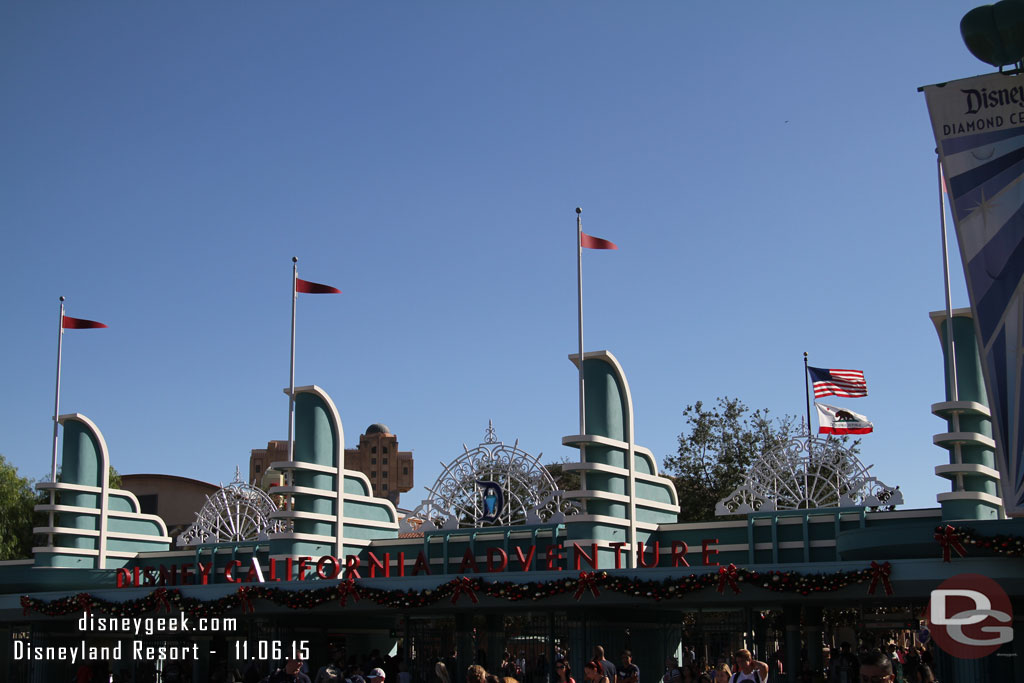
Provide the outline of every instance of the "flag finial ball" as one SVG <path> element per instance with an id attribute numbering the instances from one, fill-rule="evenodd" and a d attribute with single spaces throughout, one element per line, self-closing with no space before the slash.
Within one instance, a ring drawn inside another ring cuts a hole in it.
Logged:
<path id="1" fill-rule="evenodd" d="M 293 263 L 297 263 L 298 258 L 293 256 L 292 259 Z"/>
<path id="2" fill-rule="evenodd" d="M 582 210 L 580 207 L 577 207 L 576 209 L 576 213 L 579 214 L 581 214 Z"/>
<path id="3" fill-rule="evenodd" d="M 65 301 L 65 297 L 64 296 L 60 296 L 60 301 L 63 302 Z"/>

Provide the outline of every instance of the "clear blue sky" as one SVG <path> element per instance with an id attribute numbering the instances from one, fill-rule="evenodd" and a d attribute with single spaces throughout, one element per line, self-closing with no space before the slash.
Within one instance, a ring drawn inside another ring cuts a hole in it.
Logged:
<path id="1" fill-rule="evenodd" d="M 637 441 L 660 457 L 674 451 L 685 405 L 727 394 L 777 414 L 804 414 L 803 351 L 815 366 L 864 369 L 871 396 L 838 403 L 871 417 L 877 432 L 864 438 L 862 458 L 884 482 L 901 486 L 911 507 L 931 507 L 946 484 L 932 473 L 948 456 L 930 441 L 944 427 L 929 406 L 943 399 L 941 351 L 927 312 L 944 307 L 933 138 L 920 86 L 993 70 L 968 54 L 957 31 L 961 16 L 979 2 L 820 3 L 558 2 L 6 2 L 0 5 L 0 217 L 3 238 L 0 451 L 33 479 L 48 475 L 59 295 L 67 296 L 67 314 L 107 322 L 111 329 L 65 334 L 61 411 L 83 413 L 99 424 L 121 473 L 161 472 L 227 482 L 253 449 L 286 436 L 291 257 L 298 256 L 300 277 L 341 287 L 342 296 L 302 296 L 299 301 L 297 384 L 319 384 L 339 407 L 348 447 L 371 422 L 386 422 L 415 456 L 417 487 L 401 501 L 414 507 L 445 461 L 481 441 L 490 418 L 500 438 L 553 461 L 575 455 L 560 439 L 578 430 L 575 368 L 566 358 L 576 347 L 575 206 L 582 206 L 585 231 L 618 242 L 620 251 L 585 253 L 586 348 L 611 350 L 624 365 L 635 402 Z M 967 306 L 960 260 L 953 258 L 954 305 Z"/>

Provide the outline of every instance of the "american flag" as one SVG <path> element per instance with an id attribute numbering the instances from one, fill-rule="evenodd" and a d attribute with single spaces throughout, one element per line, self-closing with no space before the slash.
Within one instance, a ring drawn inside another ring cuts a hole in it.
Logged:
<path id="1" fill-rule="evenodd" d="M 844 397 L 867 397 L 867 389 L 863 371 L 843 369 L 827 369 L 808 367 L 814 390 L 815 398 L 833 395 Z"/>

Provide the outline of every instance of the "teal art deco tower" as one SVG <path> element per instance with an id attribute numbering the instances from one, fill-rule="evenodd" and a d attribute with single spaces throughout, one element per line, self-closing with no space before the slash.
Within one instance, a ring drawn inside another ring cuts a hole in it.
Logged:
<path id="1" fill-rule="evenodd" d="M 934 468 L 937 475 L 950 481 L 952 490 L 938 494 L 937 499 L 942 506 L 942 520 L 981 520 L 996 519 L 1001 516 L 1000 476 L 995 464 L 995 442 L 973 319 L 970 308 L 953 310 L 952 331 L 955 364 L 951 364 L 945 311 L 930 313 L 942 346 L 945 370 L 946 400 L 932 405 L 932 412 L 947 422 L 946 432 L 933 436 L 934 444 L 949 451 L 949 463 Z"/>

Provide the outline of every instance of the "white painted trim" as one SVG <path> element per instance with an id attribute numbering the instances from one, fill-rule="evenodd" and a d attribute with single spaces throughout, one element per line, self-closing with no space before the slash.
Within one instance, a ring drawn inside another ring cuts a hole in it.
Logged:
<path id="1" fill-rule="evenodd" d="M 102 487 L 72 484 L 61 482 L 40 482 L 35 485 L 37 490 L 65 490 L 74 492 L 93 493 L 98 494 L 102 493 Z M 69 417 L 63 414 L 62 418 Z"/>
<path id="2" fill-rule="evenodd" d="M 624 476 L 628 476 L 628 469 L 602 463 L 582 462 L 580 463 L 565 463 L 563 466 L 564 469 L 576 471 L 595 471 L 602 472 Z"/>
<path id="3" fill-rule="evenodd" d="M 759 517 L 753 523 L 755 527 L 770 527 L 775 520 L 778 526 L 793 525 L 801 525 L 803 521 L 804 517 L 787 517 L 771 518 Z M 815 511 L 819 513 L 806 517 L 809 524 L 835 524 L 835 512 L 825 511 Z M 852 522 L 849 518 L 857 519 L 859 517 L 854 513 L 843 512 L 840 517 Z"/>
<path id="4" fill-rule="evenodd" d="M 377 520 L 372 520 L 343 516 L 342 518 L 346 524 L 352 524 L 358 526 L 378 528 L 383 529 L 394 530 L 398 528 L 398 522 L 389 522 Z"/>
<path id="5" fill-rule="evenodd" d="M 374 541 L 375 545 L 383 547 L 400 546 L 416 546 L 422 549 L 424 537 L 420 536 L 415 537 L 383 539 L 378 539 Z"/>
<path id="6" fill-rule="evenodd" d="M 955 463 L 947 465 L 935 465 L 935 473 L 941 477 L 950 478 L 946 475 L 971 474 L 980 474 L 998 480 L 999 476 L 999 471 L 983 465 L 979 465 L 972 463 Z"/>
<path id="7" fill-rule="evenodd" d="M 343 471 L 345 476 L 350 476 L 355 479 L 360 480 L 365 486 L 365 490 L 370 491 L 371 494 L 345 494 L 347 497 L 352 496 L 357 496 L 371 498 L 377 500 L 387 500 L 372 496 L 372 489 L 373 491 L 372 483 L 366 475 L 365 473 L 357 470 L 346 470 Z"/>
<path id="8" fill-rule="evenodd" d="M 946 444 L 953 445 L 960 443 L 970 445 L 978 445 L 995 450 L 995 443 L 993 439 L 980 433 L 972 432 L 946 432 L 933 436 L 933 444 L 944 448 Z"/>
<path id="9" fill-rule="evenodd" d="M 114 557 L 122 559 L 134 559 L 138 557 L 138 553 L 133 551 L 121 551 L 109 550 L 106 554 L 110 557 Z"/>
<path id="10" fill-rule="evenodd" d="M 325 535 L 290 532 L 269 534 L 269 540 L 282 540 L 305 541 L 311 542 L 332 544 L 334 537 Z"/>
<path id="11" fill-rule="evenodd" d="M 354 502 L 362 502 L 376 505 L 380 505 L 386 502 L 391 503 L 388 499 L 370 495 L 354 494 L 346 494 L 346 498 Z M 391 510 L 393 518 L 397 519 L 397 512 L 392 506 Z"/>
<path id="12" fill-rule="evenodd" d="M 1003 501 L 1000 497 L 988 493 L 972 491 L 957 491 L 953 492 L 938 493 L 937 500 L 940 503 L 951 501 L 967 501 L 982 502 L 994 505 L 1001 506 Z"/>
<path id="13" fill-rule="evenodd" d="M 91 537 L 99 537 L 100 533 L 98 529 L 84 529 L 55 526 L 47 526 L 43 527 L 37 527 L 33 528 L 33 533 L 58 533 L 64 535 Z"/>
<path id="14" fill-rule="evenodd" d="M 581 489 L 582 490 L 569 491 L 565 492 L 564 497 L 568 499 L 577 499 L 606 500 L 614 502 L 629 503 L 630 499 L 627 495 L 597 490 Z M 642 499 L 636 502 L 641 508 L 655 510 L 678 513 L 680 506 L 669 503 L 665 503 L 648 499 Z M 567 521 L 574 520 L 579 516 L 567 517 Z"/>
<path id="15" fill-rule="evenodd" d="M 812 540 L 809 544 L 809 548 L 833 548 L 837 545 L 835 540 L 827 539 L 829 540 Z M 805 545 L 804 541 L 784 541 L 778 543 L 777 546 L 780 550 L 785 549 L 802 549 Z M 760 542 L 755 544 L 755 550 L 771 550 L 775 546 L 770 542 Z M 744 544 L 744 548 L 749 547 Z"/>
<path id="16" fill-rule="evenodd" d="M 339 471 L 337 467 L 320 465 L 313 463 L 309 463 L 302 461 L 274 461 L 267 466 L 269 468 L 281 471 L 290 470 L 298 470 L 335 475 L 337 475 Z"/>
<path id="17" fill-rule="evenodd" d="M 336 515 L 330 514 L 325 514 L 291 510 L 279 510 L 274 515 L 274 519 L 300 519 L 312 521 L 334 522 L 336 519 Z"/>
<path id="18" fill-rule="evenodd" d="M 44 511 L 63 512 L 67 512 L 99 516 L 99 510 L 96 508 L 90 508 L 60 504 L 40 504 L 35 507 L 36 510 Z"/>
<path id="19" fill-rule="evenodd" d="M 562 444 L 567 446 L 586 445 L 597 445 L 609 447 L 618 450 L 627 451 L 630 445 L 625 441 L 616 440 L 606 436 L 586 434 L 582 435 L 577 435 L 579 434 L 562 437 Z M 586 354 L 589 358 L 593 358 L 594 353 Z M 575 359 L 576 355 L 569 357 Z M 566 465 L 571 465 L 574 463 L 566 463 Z"/>
<path id="20" fill-rule="evenodd" d="M 580 471 L 593 471 L 623 476 L 628 476 L 628 469 L 602 463 L 564 463 L 563 468 L 567 470 Z M 671 484 L 671 480 L 663 476 L 655 474 L 649 474 L 637 472 L 635 475 L 638 479 L 653 483 L 658 483 L 663 484 L 668 488 L 675 490 Z"/>
<path id="21" fill-rule="evenodd" d="M 971 474 L 983 475 L 996 480 L 1001 479 L 998 470 L 979 464 L 963 463 L 958 464 L 952 464 L 940 465 L 935 467 L 935 474 L 941 477 L 946 477 L 946 475 Z"/>
<path id="22" fill-rule="evenodd" d="M 326 391 L 315 385 L 294 388 L 295 395 L 302 393 L 310 393 L 320 398 L 327 407 L 330 418 L 336 428 L 336 441 L 334 445 L 334 459 L 339 475 L 335 477 L 335 491 L 333 497 L 335 501 L 335 531 L 336 537 L 332 540 L 335 550 L 335 555 L 340 554 L 343 549 L 344 528 L 343 515 L 344 487 L 344 430 L 340 416 L 334 403 Z"/>
<path id="23" fill-rule="evenodd" d="M 655 523 L 626 520 L 620 518 L 603 515 L 582 514 L 573 516 L 573 520 L 579 522 L 587 522 L 613 526 L 630 528 L 632 526 L 647 531 L 655 532 L 661 528 L 661 525 Z M 636 543 L 631 541 L 634 545 Z"/>
<path id="24" fill-rule="evenodd" d="M 270 495 L 294 494 L 305 495 L 321 498 L 333 499 L 336 493 L 326 489 L 321 489 L 302 486 L 288 485 L 274 486 L 270 491 Z"/>
<path id="25" fill-rule="evenodd" d="M 929 508 L 925 509 L 914 509 L 891 511 L 887 511 L 867 512 L 867 519 L 877 519 L 884 518 L 889 519 L 912 518 L 922 518 L 937 517 L 941 518 L 942 512 L 940 508 Z"/>
<path id="26" fill-rule="evenodd" d="M 99 477 L 100 481 L 99 528 L 99 553 L 97 563 L 98 568 L 106 569 L 106 548 L 109 504 L 109 476 L 110 464 L 108 448 L 102 433 L 96 424 L 87 417 L 79 413 L 60 415 L 57 420 L 63 425 L 67 420 L 75 420 L 85 425 L 87 429 L 91 431 L 99 447 L 100 463 Z"/>
<path id="27" fill-rule="evenodd" d="M 91 556 L 95 557 L 99 555 L 99 549 L 68 548 L 53 546 L 41 546 L 32 548 L 33 555 L 40 553 L 46 553 Z"/>
<path id="28" fill-rule="evenodd" d="M 108 511 L 108 517 L 122 519 L 159 522 L 158 525 L 163 532 L 160 538 L 168 538 L 166 525 L 159 516 L 135 512 L 125 511 Z M 58 504 L 56 505 L 44 504 L 40 504 L 34 507 L 36 510 L 44 512 L 64 512 L 88 515 L 95 517 L 100 517 L 100 511 L 96 508 L 88 508 Z M 151 536 L 143 534 L 139 537 L 150 538 L 158 538 L 155 536 Z"/>
<path id="29" fill-rule="evenodd" d="M 991 417 L 990 409 L 986 406 L 978 402 L 970 401 L 947 401 L 935 403 L 931 405 L 931 412 L 937 415 L 940 413 L 949 413 L 953 414 L 962 413 L 981 415 L 985 417 Z"/>
<path id="30" fill-rule="evenodd" d="M 591 471 L 604 473 L 628 478 L 629 474 L 628 469 L 601 463 L 565 463 L 562 468 L 569 470 L 587 472 Z M 671 511 L 679 513 L 678 496 L 676 490 L 670 479 L 657 474 L 637 473 L 634 474 L 635 480 L 662 486 L 669 492 L 673 503 L 667 504 L 671 506 Z M 667 505 L 646 498 L 641 502 L 654 504 Z M 566 492 L 566 497 L 582 497 L 569 495 L 574 492 Z M 585 479 L 581 483 L 585 484 Z"/>
<path id="31" fill-rule="evenodd" d="M 165 522 L 157 515 L 153 515 L 145 513 L 109 510 L 107 516 L 120 519 L 131 519 L 135 520 L 159 522 L 158 526 L 161 528 L 164 536 L 168 536 Z"/>
<path id="32" fill-rule="evenodd" d="M 173 539 L 168 536 L 163 536 L 159 537 L 142 534 L 138 534 L 129 532 L 108 531 L 108 537 L 122 540 L 127 539 L 134 540 L 158 542 L 166 542 L 170 543 Z"/>
<path id="33" fill-rule="evenodd" d="M 194 558 L 196 554 L 194 550 L 189 551 L 151 551 L 139 552 L 136 554 L 139 559 L 160 559 L 172 557 L 183 557 Z M 239 551 L 248 550 L 239 548 Z M 230 549 L 223 549 L 226 551 L 230 552 Z"/>
<path id="34" fill-rule="evenodd" d="M 659 529 L 663 531 L 674 531 L 697 530 L 741 527 L 744 528 L 748 525 L 746 520 L 731 520 L 719 522 L 689 522 L 666 524 L 660 525 Z"/>

